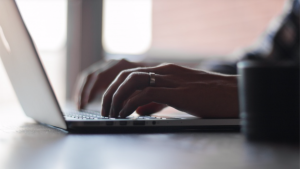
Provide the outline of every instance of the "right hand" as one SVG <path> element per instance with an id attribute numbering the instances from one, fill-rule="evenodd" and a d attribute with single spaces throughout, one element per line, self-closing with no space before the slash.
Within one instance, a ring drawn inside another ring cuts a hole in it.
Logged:
<path id="1" fill-rule="evenodd" d="M 140 67 L 141 65 L 137 63 L 130 62 L 124 59 L 120 60 L 112 60 L 105 62 L 97 63 L 91 66 L 87 69 L 80 75 L 79 82 L 77 83 L 76 100 L 79 110 L 82 109 L 89 103 L 98 95 L 103 93 L 113 81 L 121 71 L 133 68 Z M 159 111 L 166 107 L 166 105 L 159 104 L 155 103 L 151 103 L 146 105 L 142 106 L 137 109 L 137 113 L 141 115 L 148 115 Z"/>
<path id="2" fill-rule="evenodd" d="M 177 109 L 178 110 L 186 112 L 192 115 L 204 118 L 238 118 L 238 107 L 237 76 L 232 76 L 214 73 L 193 69 L 172 64 L 163 64 L 158 66 L 141 68 L 129 69 L 121 72 L 104 93 L 102 105 L 102 116 L 119 117 L 124 118 L 140 108 L 139 107 L 154 103 L 164 105 L 168 105 Z M 155 73 L 155 86 L 150 86 L 149 81 L 150 77 L 149 72 Z"/>

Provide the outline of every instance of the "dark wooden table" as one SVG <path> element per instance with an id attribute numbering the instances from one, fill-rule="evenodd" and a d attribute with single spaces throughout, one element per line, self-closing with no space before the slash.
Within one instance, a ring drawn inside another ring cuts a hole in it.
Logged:
<path id="1" fill-rule="evenodd" d="M 120 168 L 125 169 L 138 169 L 145 168 L 154 169 L 158 168 L 169 169 L 174 169 L 181 168 L 188 169 L 192 168 L 211 169 L 219 168 L 238 169 L 250 168 L 261 169 L 299 169 L 299 145 L 292 145 L 285 143 L 260 143 L 248 142 L 240 132 L 198 132 L 153 134 L 70 134 L 46 127 L 36 123 L 25 116 L 19 106 L 15 104 L 5 104 L 0 106 L 0 169 L 63 169 L 67 168 L 74 169 L 103 168 L 116 169 Z"/>

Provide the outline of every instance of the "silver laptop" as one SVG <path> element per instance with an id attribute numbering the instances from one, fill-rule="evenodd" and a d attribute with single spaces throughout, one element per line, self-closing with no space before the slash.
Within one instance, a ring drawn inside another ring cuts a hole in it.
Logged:
<path id="1" fill-rule="evenodd" d="M 144 116 L 133 116 L 123 119 L 119 119 L 102 117 L 100 112 L 87 110 L 85 111 L 70 110 L 63 112 L 55 96 L 37 52 L 31 37 L 23 21 L 17 6 L 14 0 L 0 0 L 0 55 L 12 85 L 20 103 L 26 115 L 32 118 L 38 122 L 49 126 L 66 130 L 70 132 L 115 132 L 129 132 L 136 131 L 141 132 L 152 131 L 156 132 L 167 131 L 173 131 L 191 129 L 215 129 L 219 130 L 238 129 L 240 121 L 239 119 L 203 119 L 195 117 L 182 117 L 178 116 L 174 117 Z"/>

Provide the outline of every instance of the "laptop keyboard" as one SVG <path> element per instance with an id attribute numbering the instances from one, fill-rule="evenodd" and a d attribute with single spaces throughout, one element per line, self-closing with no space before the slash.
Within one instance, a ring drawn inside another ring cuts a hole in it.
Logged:
<path id="1" fill-rule="evenodd" d="M 65 114 L 66 117 L 78 119 L 87 120 L 108 120 L 125 119 L 129 119 L 127 120 L 134 119 L 138 119 L 143 120 L 141 119 L 150 120 L 164 120 L 168 118 L 153 116 L 139 116 L 137 117 L 129 116 L 125 118 L 115 118 L 105 117 L 100 114 L 100 112 L 88 110 L 80 110 L 82 111 L 74 112 L 70 112 Z"/>
<path id="2" fill-rule="evenodd" d="M 100 112 L 92 111 L 80 110 L 82 111 L 74 112 L 69 112 L 65 114 L 66 117 L 78 119 L 92 119 L 96 120 L 101 119 L 109 119 L 109 117 L 107 117 L 101 116 Z"/>

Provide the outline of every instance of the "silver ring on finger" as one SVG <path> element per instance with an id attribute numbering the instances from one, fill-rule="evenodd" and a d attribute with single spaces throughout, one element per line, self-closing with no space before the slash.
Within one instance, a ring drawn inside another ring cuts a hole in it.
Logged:
<path id="1" fill-rule="evenodd" d="M 149 85 L 151 86 L 155 86 L 155 73 L 151 72 L 147 73 L 149 74 L 149 78 L 150 80 Z"/>

